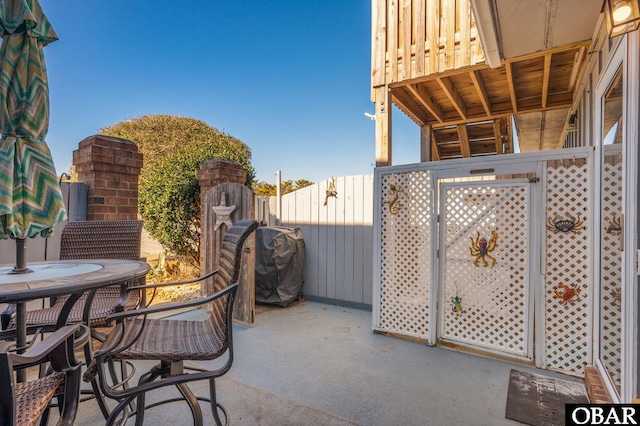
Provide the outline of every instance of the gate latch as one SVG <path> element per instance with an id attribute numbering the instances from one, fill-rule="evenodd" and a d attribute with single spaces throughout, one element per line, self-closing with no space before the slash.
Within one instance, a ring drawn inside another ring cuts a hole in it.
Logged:
<path id="1" fill-rule="evenodd" d="M 532 177 L 534 178 L 529 178 L 529 183 L 538 183 L 540 182 L 540 178 L 538 177 Z"/>

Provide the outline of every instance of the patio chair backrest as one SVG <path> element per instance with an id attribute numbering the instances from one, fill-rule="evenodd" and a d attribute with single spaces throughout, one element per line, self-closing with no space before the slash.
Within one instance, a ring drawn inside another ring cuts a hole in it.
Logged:
<path id="1" fill-rule="evenodd" d="M 63 229 L 61 236 L 60 260 L 83 259 L 116 259 L 139 260 L 141 252 L 141 243 L 142 221 L 136 220 L 99 220 L 95 221 L 78 221 L 68 222 Z"/>
<path id="2" fill-rule="evenodd" d="M 61 235 L 60 260 L 87 259 L 114 259 L 141 260 L 141 237 L 143 222 L 139 220 L 97 220 L 95 221 L 70 221 L 64 227 Z M 101 297 L 118 297 L 120 293 L 120 285 L 115 285 L 99 289 L 96 294 L 96 298 L 99 302 Z M 52 298 L 52 302 L 56 301 L 62 304 L 69 296 L 63 296 L 56 298 Z M 135 304 L 141 295 L 132 293 Z"/>
<path id="3" fill-rule="evenodd" d="M 214 278 L 214 286 L 212 294 L 217 292 L 238 281 L 240 273 L 243 246 L 247 238 L 258 226 L 258 222 L 254 220 L 238 220 L 229 227 L 224 235 L 219 259 L 218 272 Z M 215 326 L 220 326 L 225 324 L 224 318 L 226 317 L 226 297 L 217 299 L 213 303 L 210 319 Z"/>

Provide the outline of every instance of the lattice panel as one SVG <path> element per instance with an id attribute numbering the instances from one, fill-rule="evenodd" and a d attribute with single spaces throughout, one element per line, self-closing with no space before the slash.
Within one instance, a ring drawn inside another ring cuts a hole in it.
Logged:
<path id="1" fill-rule="evenodd" d="M 406 335 L 428 340 L 428 334 L 433 322 L 429 316 L 430 298 L 430 242 L 431 236 L 430 225 L 433 214 L 430 171 L 417 171 L 413 172 L 381 176 L 383 206 L 381 216 L 381 252 L 380 273 L 381 277 L 380 300 L 380 329 L 399 334 Z"/>
<path id="2" fill-rule="evenodd" d="M 564 372 L 568 374 L 582 375 L 584 363 L 591 363 L 591 337 L 589 327 L 589 318 L 591 310 L 591 293 L 590 286 L 592 271 L 589 247 L 591 243 L 589 235 L 592 222 L 589 201 L 591 194 L 589 189 L 588 166 L 585 159 L 569 163 L 552 161 L 547 163 L 546 222 L 546 266 L 545 289 L 545 361 L 547 368 Z M 562 220 L 573 220 L 574 230 L 565 232 L 558 231 L 554 225 Z"/>
<path id="3" fill-rule="evenodd" d="M 447 339 L 523 356 L 527 355 L 528 311 L 527 307 L 528 265 L 528 186 L 519 184 L 512 186 L 453 186 L 445 188 L 444 223 L 446 227 L 444 237 L 445 246 L 444 261 L 444 300 L 442 337 Z M 478 247 L 479 239 L 483 237 L 487 240 L 489 251 L 483 260 Z M 454 309 L 453 301 L 455 297 L 462 298 L 461 310 Z M 497 236 L 497 245 L 491 242 L 493 230 Z M 495 258 L 495 266 L 491 257 Z"/>
<path id="4" fill-rule="evenodd" d="M 600 246 L 601 265 L 600 288 L 600 358 L 619 393 L 621 385 L 622 307 L 621 301 L 622 259 L 620 242 L 621 234 L 620 220 L 623 209 L 622 189 L 623 169 L 621 159 L 618 155 L 605 156 L 602 173 L 602 191 L 601 210 L 602 224 Z M 616 146 L 605 146 L 605 153 L 612 147 L 614 151 Z"/>

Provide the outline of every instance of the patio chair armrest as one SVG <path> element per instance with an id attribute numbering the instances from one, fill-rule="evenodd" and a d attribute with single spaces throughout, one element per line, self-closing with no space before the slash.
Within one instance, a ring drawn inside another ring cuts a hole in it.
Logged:
<path id="1" fill-rule="evenodd" d="M 88 342 L 90 330 L 87 326 L 80 324 L 75 324 L 62 327 L 48 336 L 41 342 L 33 346 L 22 354 L 18 354 L 14 353 L 8 354 L 13 367 L 23 368 L 39 364 L 48 357 L 54 370 L 57 371 L 64 371 L 73 370 L 82 365 L 81 361 L 76 359 L 75 352 L 75 343 L 78 342 L 83 344 Z"/>
<path id="2" fill-rule="evenodd" d="M 238 283 L 233 283 L 222 290 L 212 295 L 186 302 L 181 302 L 171 303 L 138 309 L 130 310 L 112 314 L 106 317 L 107 324 L 113 321 L 120 321 L 127 318 L 174 310 L 178 309 L 199 306 L 211 302 L 228 293 L 238 287 Z"/>
<path id="3" fill-rule="evenodd" d="M 16 304 L 13 303 L 8 305 L 5 309 L 0 315 L 0 319 L 2 330 L 6 330 L 11 320 L 15 314 L 16 308 Z"/>
<path id="4" fill-rule="evenodd" d="M 190 284 L 205 280 L 213 276 L 218 273 L 218 270 L 216 269 L 204 275 L 191 279 L 179 281 L 159 283 L 140 285 L 131 286 L 127 287 L 127 291 L 150 289 L 161 287 Z"/>

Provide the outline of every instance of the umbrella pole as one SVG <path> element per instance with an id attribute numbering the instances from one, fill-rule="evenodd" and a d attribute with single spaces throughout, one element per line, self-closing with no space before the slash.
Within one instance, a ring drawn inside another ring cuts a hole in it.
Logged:
<path id="1" fill-rule="evenodd" d="M 13 274 L 17 274 L 34 272 L 26 267 L 26 239 L 16 239 L 16 264 L 14 268 L 11 272 Z"/>

